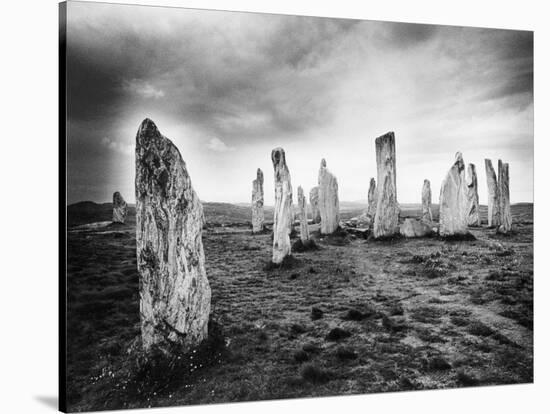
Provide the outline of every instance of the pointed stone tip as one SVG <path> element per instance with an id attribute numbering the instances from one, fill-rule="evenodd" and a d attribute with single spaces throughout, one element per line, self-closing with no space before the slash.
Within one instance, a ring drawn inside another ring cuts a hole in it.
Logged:
<path id="1" fill-rule="evenodd" d="M 158 130 L 156 125 L 151 119 L 147 118 L 145 118 L 140 125 L 139 129 L 139 133 L 142 134 L 149 135 L 149 134 Z"/>
<path id="2" fill-rule="evenodd" d="M 282 161 L 285 165 L 286 164 L 285 153 L 284 149 L 281 147 L 277 147 L 272 150 L 271 157 L 273 164 L 275 165 Z"/>

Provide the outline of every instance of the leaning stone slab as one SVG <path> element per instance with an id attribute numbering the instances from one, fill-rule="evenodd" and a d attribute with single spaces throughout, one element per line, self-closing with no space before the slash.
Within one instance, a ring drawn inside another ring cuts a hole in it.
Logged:
<path id="1" fill-rule="evenodd" d="M 140 302 L 141 330 L 143 347 L 147 351 L 154 347 L 167 353 L 174 345 L 182 346 L 184 350 L 196 346 L 207 337 L 211 293 L 205 270 L 205 260 L 202 241 L 203 209 L 198 197 L 194 190 L 184 161 L 176 146 L 160 133 L 153 121 L 145 119 L 139 128 L 136 139 L 136 176 L 135 180 L 136 198 L 136 227 L 137 261 L 140 285 Z"/>
<path id="2" fill-rule="evenodd" d="M 481 226 L 479 211 L 478 179 L 477 178 L 476 168 L 475 165 L 470 163 L 468 164 L 467 185 L 467 200 L 468 198 L 467 216 L 468 226 Z"/>
<path id="3" fill-rule="evenodd" d="M 321 221 L 321 217 L 319 207 L 319 188 L 320 187 L 316 186 L 310 190 L 309 197 L 311 207 L 311 211 L 313 223 L 320 223 Z"/>
<path id="4" fill-rule="evenodd" d="M 417 238 L 430 236 L 433 233 L 432 226 L 423 221 L 410 218 L 406 218 L 404 223 L 400 225 L 400 234 L 407 238 Z"/>
<path id="5" fill-rule="evenodd" d="M 112 223 L 125 223 L 125 219 L 127 215 L 127 203 L 118 191 L 113 194 L 113 212 Z"/>
<path id="6" fill-rule="evenodd" d="M 433 222 L 433 216 L 431 206 L 432 202 L 432 198 L 431 185 L 429 179 L 424 179 L 421 197 L 422 203 L 422 220 L 426 222 Z"/>
<path id="7" fill-rule="evenodd" d="M 374 238 L 381 238 L 391 236 L 399 232 L 398 218 L 399 216 L 399 206 L 397 200 L 396 177 L 396 164 L 395 139 L 393 131 L 386 134 L 375 139 L 377 170 L 377 183 L 378 189 L 376 213 L 374 218 L 373 233 Z"/>
<path id="8" fill-rule="evenodd" d="M 488 227 L 498 227 L 500 224 L 500 209 L 499 204 L 500 200 L 498 183 L 496 174 L 490 159 L 485 159 L 485 166 L 487 182 L 488 200 Z"/>
<path id="9" fill-rule="evenodd" d="M 504 163 L 500 160 L 498 161 L 499 187 L 499 201 L 500 221 L 500 225 L 498 228 L 498 232 L 506 234 L 512 230 L 512 219 L 510 205 L 509 182 L 509 167 L 508 163 Z"/>
<path id="10" fill-rule="evenodd" d="M 468 205 L 466 181 L 465 178 L 465 167 L 462 155 L 459 151 L 456 155 L 455 162 L 447 174 L 442 184 L 440 195 L 440 212 L 439 223 L 440 221 L 439 232 L 440 236 L 447 237 L 468 234 L 467 209 Z"/>
<path id="11" fill-rule="evenodd" d="M 275 264 L 281 264 L 286 257 L 291 255 L 290 233 L 293 220 L 292 203 L 292 190 L 290 173 L 286 163 L 285 152 L 283 148 L 276 148 L 272 150 L 271 156 L 274 169 L 275 201 L 273 231 L 273 251 L 272 262 Z"/>
<path id="12" fill-rule="evenodd" d="M 339 209 L 338 186 L 336 177 L 327 169 L 325 159 L 322 159 L 318 176 L 319 196 L 319 207 L 321 219 L 321 234 L 331 234 L 336 231 L 339 225 Z"/>
<path id="13" fill-rule="evenodd" d="M 259 167 L 257 170 L 257 176 L 255 180 L 253 180 L 252 187 L 252 233 L 261 233 L 264 229 L 264 190 L 263 188 L 264 178 L 262 170 Z"/>

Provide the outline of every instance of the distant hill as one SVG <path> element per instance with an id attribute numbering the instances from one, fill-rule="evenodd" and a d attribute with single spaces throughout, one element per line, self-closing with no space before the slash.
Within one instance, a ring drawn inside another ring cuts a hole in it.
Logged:
<path id="1" fill-rule="evenodd" d="M 212 224 L 231 223 L 249 223 L 251 219 L 251 210 L 250 205 L 242 203 L 238 204 L 215 202 L 203 202 L 203 207 L 207 222 Z M 83 201 L 67 206 L 67 223 L 69 227 L 96 222 L 112 220 L 112 203 L 97 203 L 90 201 Z M 361 202 L 345 202 L 340 202 L 341 219 L 346 220 L 359 215 L 365 210 L 366 205 Z M 411 217 L 421 217 L 421 204 L 403 203 L 400 205 L 402 218 Z M 519 203 L 512 205 L 512 212 L 516 214 L 523 213 L 527 217 L 532 217 L 533 203 Z M 135 206 L 129 203 L 127 220 L 127 224 L 135 224 Z M 273 215 L 273 206 L 264 206 L 266 222 L 271 222 Z M 438 219 L 439 206 L 433 203 L 432 208 L 434 219 Z M 487 207 L 480 204 L 480 211 L 483 217 L 487 215 Z"/>

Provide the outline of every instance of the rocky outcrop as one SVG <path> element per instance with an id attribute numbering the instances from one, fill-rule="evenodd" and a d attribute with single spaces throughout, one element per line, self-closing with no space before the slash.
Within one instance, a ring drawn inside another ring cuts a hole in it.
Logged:
<path id="1" fill-rule="evenodd" d="M 496 174 L 490 159 L 485 159 L 485 166 L 487 182 L 488 200 L 488 227 L 498 227 L 500 224 L 499 191 L 499 187 Z"/>
<path id="2" fill-rule="evenodd" d="M 439 234 L 444 237 L 463 235 L 468 234 L 467 225 L 467 210 L 468 204 L 467 193 L 467 189 L 465 177 L 465 167 L 462 155 L 459 151 L 455 158 L 455 162 L 447 174 L 442 184 L 439 203 L 440 204 L 439 221 Z"/>
<path id="3" fill-rule="evenodd" d="M 374 218 L 373 233 L 374 238 L 381 238 L 391 236 L 399 232 L 398 218 L 399 216 L 399 206 L 397 201 L 396 174 L 395 137 L 393 131 L 386 134 L 375 139 L 377 170 L 377 183 L 378 189 L 376 213 Z"/>
<path id="4" fill-rule="evenodd" d="M 127 203 L 118 191 L 113 194 L 113 210 L 112 223 L 125 223 L 125 219 L 127 215 Z"/>
<path id="5" fill-rule="evenodd" d="M 411 218 L 407 218 L 400 226 L 400 234 L 407 238 L 413 238 L 426 237 L 432 235 L 433 231 L 431 226 L 427 222 Z"/>
<path id="6" fill-rule="evenodd" d="M 467 198 L 468 202 L 467 213 L 467 221 L 469 226 L 480 226 L 479 203 L 478 186 L 478 182 L 475 164 L 468 164 L 467 183 Z"/>
<path id="7" fill-rule="evenodd" d="M 336 177 L 327 169 L 325 159 L 322 159 L 319 172 L 318 179 L 319 207 L 321 219 L 321 234 L 331 234 L 339 227 L 339 210 L 338 185 Z"/>
<path id="8" fill-rule="evenodd" d="M 310 190 L 309 197 L 311 208 L 312 219 L 314 223 L 320 223 L 321 219 L 319 207 L 319 188 L 320 187 L 316 186 Z"/>
<path id="9" fill-rule="evenodd" d="M 199 199 L 192 186 L 188 171 L 179 151 L 171 141 L 162 135 L 151 120 L 145 119 L 139 128 L 136 139 L 136 175 L 135 179 L 136 201 L 136 224 L 137 266 L 139 275 L 141 330 L 143 347 L 147 352 L 153 347 L 167 352 L 174 345 L 179 345 L 186 349 L 195 346 L 207 337 L 211 293 L 205 270 L 205 260 L 202 241 L 203 210 Z"/>
<path id="10" fill-rule="evenodd" d="M 252 183 L 252 233 L 258 233 L 264 231 L 264 190 L 263 188 L 264 178 L 262 170 L 259 167 L 257 170 L 257 177 Z"/>
<path id="11" fill-rule="evenodd" d="M 431 207 L 432 201 L 431 183 L 428 179 L 424 179 L 422 190 L 421 198 L 422 202 L 422 220 L 429 223 L 433 222 L 433 216 Z"/>
<path id="12" fill-rule="evenodd" d="M 510 205 L 509 182 L 509 167 L 508 163 L 503 163 L 500 159 L 498 162 L 498 176 L 499 174 L 498 183 L 499 204 L 500 218 L 500 224 L 497 230 L 501 233 L 509 233 L 512 229 L 512 219 Z"/>
<path id="13" fill-rule="evenodd" d="M 283 148 L 276 148 L 272 150 L 271 157 L 274 169 L 275 201 L 274 212 L 273 235 L 273 250 L 272 263 L 277 264 L 282 263 L 285 257 L 291 255 L 290 235 L 293 216 L 292 209 L 292 190 L 290 174 L 286 162 L 285 152 Z"/>
<path id="14" fill-rule="evenodd" d="M 309 238 L 308 218 L 307 211 L 307 202 L 303 190 L 300 185 L 297 190 L 298 198 L 298 207 L 299 211 L 298 212 L 300 223 L 300 238 L 302 242 L 306 242 Z"/>
<path id="15" fill-rule="evenodd" d="M 378 197 L 375 178 L 371 177 L 370 180 L 367 198 L 368 204 L 366 215 L 368 217 L 373 221 L 376 214 L 377 202 Z"/>

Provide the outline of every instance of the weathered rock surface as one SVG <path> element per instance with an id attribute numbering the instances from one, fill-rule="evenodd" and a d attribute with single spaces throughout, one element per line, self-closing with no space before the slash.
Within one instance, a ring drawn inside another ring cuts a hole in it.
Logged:
<path id="1" fill-rule="evenodd" d="M 368 194 L 367 198 L 368 202 L 368 206 L 367 208 L 366 215 L 373 221 L 376 214 L 377 203 L 378 197 L 375 178 L 371 177 L 370 180 Z"/>
<path id="2" fill-rule="evenodd" d="M 315 185 L 310 191 L 309 195 L 309 199 L 311 207 L 311 211 L 313 223 L 320 223 L 321 219 L 319 207 L 319 187 Z"/>
<path id="3" fill-rule="evenodd" d="M 275 201 L 274 212 L 273 235 L 273 251 L 272 262 L 275 264 L 281 264 L 285 257 L 291 255 L 291 246 L 290 241 L 291 225 L 293 221 L 292 202 L 292 194 L 291 177 L 286 162 L 285 152 L 283 148 L 276 148 L 272 150 L 271 156 L 274 169 Z"/>
<path id="4" fill-rule="evenodd" d="M 399 206 L 397 200 L 396 175 L 395 139 L 393 131 L 386 134 L 375 139 L 377 170 L 377 183 L 378 189 L 376 213 L 374 218 L 373 233 L 374 238 L 389 237 L 399 232 L 398 218 L 399 216 Z"/>
<path id="5" fill-rule="evenodd" d="M 338 186 L 336 177 L 327 169 L 325 159 L 322 159 L 319 172 L 318 179 L 319 207 L 321 219 L 321 234 L 331 234 L 339 227 L 339 209 Z"/>
<path id="6" fill-rule="evenodd" d="M 262 171 L 259 167 L 257 170 L 257 177 L 252 183 L 252 233 L 258 233 L 264 231 L 264 220 L 265 222 L 264 213 L 264 188 L 263 190 L 264 176 Z"/>
<path id="7" fill-rule="evenodd" d="M 459 151 L 456 155 L 455 162 L 447 174 L 442 184 L 440 195 L 440 201 L 439 234 L 444 237 L 460 235 L 464 235 L 468 233 L 467 226 L 467 210 L 468 204 L 467 193 L 467 189 L 465 177 L 465 167 L 462 155 Z"/>
<path id="8" fill-rule="evenodd" d="M 499 187 L 499 202 L 500 220 L 500 224 L 498 228 L 498 232 L 503 233 L 507 233 L 511 231 L 512 227 L 512 219 L 510 206 L 509 183 L 509 164 L 498 160 L 498 171 L 499 177 L 498 181 Z"/>
<path id="9" fill-rule="evenodd" d="M 479 211 L 478 179 L 477 178 L 476 168 L 475 165 L 470 163 L 468 164 L 467 185 L 467 197 L 468 201 L 467 214 L 467 221 L 469 226 L 481 226 Z"/>
<path id="10" fill-rule="evenodd" d="M 421 195 L 422 205 L 422 220 L 426 222 L 433 222 L 433 216 L 431 207 L 432 201 L 431 183 L 428 179 L 424 179 L 423 186 Z"/>
<path id="11" fill-rule="evenodd" d="M 113 212 L 112 223 L 125 223 L 125 219 L 127 214 L 127 203 L 118 191 L 113 194 Z"/>
<path id="12" fill-rule="evenodd" d="M 400 226 L 400 234 L 405 237 L 410 238 L 414 238 L 430 236 L 433 233 L 432 226 L 425 222 L 411 218 L 407 218 Z"/>
<path id="13" fill-rule="evenodd" d="M 499 188 L 496 174 L 490 159 L 485 159 L 485 166 L 487 182 L 488 200 L 488 227 L 497 227 L 500 225 Z"/>
<path id="14" fill-rule="evenodd" d="M 151 120 L 145 119 L 138 130 L 136 140 L 136 223 L 137 265 L 139 276 L 141 328 L 143 348 L 147 351 L 154 347 L 166 352 L 175 344 L 180 345 L 185 349 L 195 346 L 207 337 L 211 293 L 205 270 L 202 236 L 203 213 L 202 206 L 194 190 L 185 164 L 178 149 L 170 140 L 162 135 Z"/>
<path id="15" fill-rule="evenodd" d="M 308 216 L 307 213 L 307 202 L 303 190 L 300 185 L 297 190 L 298 198 L 298 203 L 300 226 L 300 238 L 302 242 L 306 242 L 309 238 Z"/>

